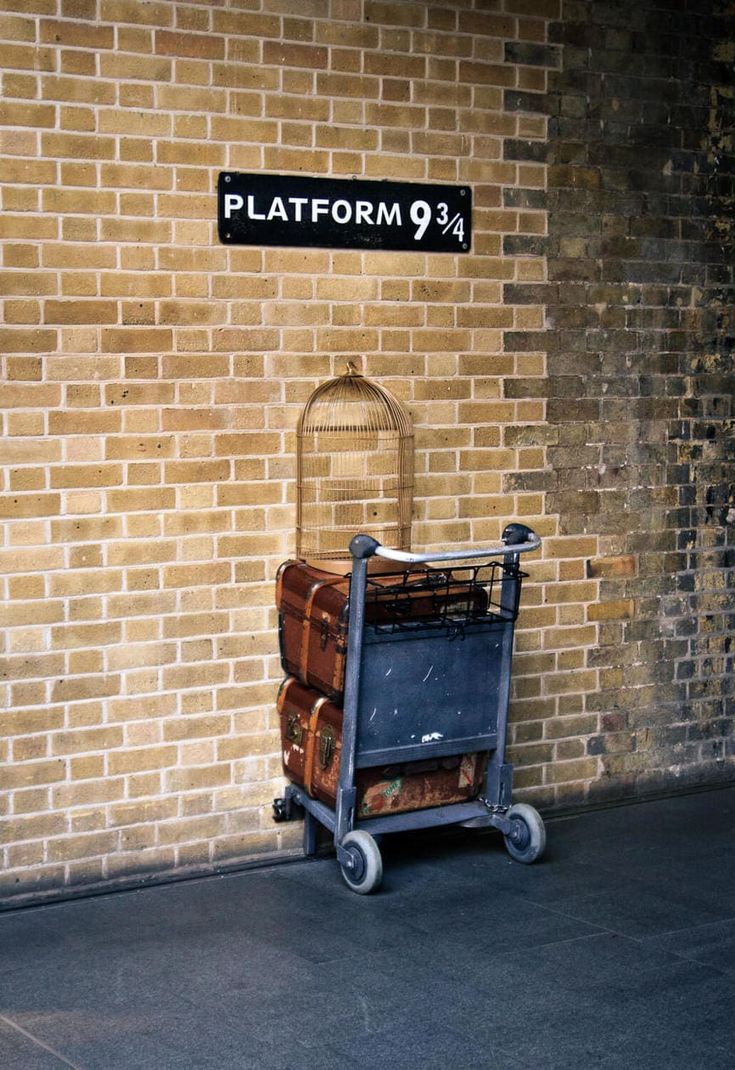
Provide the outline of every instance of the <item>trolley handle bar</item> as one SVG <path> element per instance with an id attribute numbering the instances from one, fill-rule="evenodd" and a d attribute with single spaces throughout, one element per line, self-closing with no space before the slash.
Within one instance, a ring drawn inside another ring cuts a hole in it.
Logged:
<path id="1" fill-rule="evenodd" d="M 350 551 L 353 557 L 360 559 L 375 556 L 402 563 L 413 564 L 464 560 L 521 554 L 535 550 L 541 545 L 541 539 L 529 528 L 521 524 L 511 524 L 503 531 L 503 546 L 479 548 L 465 550 L 419 554 L 386 548 L 368 535 L 356 535 L 350 543 Z"/>

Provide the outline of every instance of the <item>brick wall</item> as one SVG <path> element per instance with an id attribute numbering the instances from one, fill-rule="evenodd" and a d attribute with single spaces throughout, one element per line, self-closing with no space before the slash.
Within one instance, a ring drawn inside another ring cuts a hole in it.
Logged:
<path id="1" fill-rule="evenodd" d="M 299 409 L 314 386 L 353 359 L 407 402 L 418 430 L 414 544 L 421 547 L 495 540 L 508 520 L 520 517 L 547 538 L 543 555 L 532 564 L 518 636 L 511 737 L 519 796 L 547 806 L 719 777 L 731 771 L 728 580 L 733 528 L 730 365 L 732 261 L 726 209 L 732 194 L 731 94 L 713 4 L 668 5 L 534 0 L 401 0 L 261 0 L 191 4 L 170 0 L 0 0 L 3 237 L 1 581 L 5 612 L 0 628 L 2 894 L 11 896 L 225 864 L 297 848 L 300 829 L 271 824 L 269 802 L 281 787 L 274 699 L 280 673 L 272 603 L 275 568 L 294 548 L 294 429 Z M 222 169 L 470 183 L 475 203 L 473 252 L 465 256 L 221 247 L 216 236 L 215 178 Z"/>
<path id="2" fill-rule="evenodd" d="M 733 436 L 735 251 L 734 61 L 732 5 L 704 0 L 613 3 L 587 0 L 564 4 L 564 21 L 553 28 L 551 39 L 562 47 L 563 64 L 545 101 L 550 118 L 547 208 L 549 212 L 547 315 L 549 465 L 555 474 L 548 483 L 547 508 L 560 514 L 561 531 L 570 535 L 596 534 L 598 559 L 586 561 L 585 575 L 599 584 L 599 602 L 587 615 L 598 622 L 597 648 L 587 653 L 586 666 L 597 674 L 597 693 L 586 695 L 577 731 L 587 733 L 586 753 L 599 756 L 599 778 L 587 790 L 591 799 L 701 784 L 733 775 L 733 545 L 735 541 L 735 440 Z"/>

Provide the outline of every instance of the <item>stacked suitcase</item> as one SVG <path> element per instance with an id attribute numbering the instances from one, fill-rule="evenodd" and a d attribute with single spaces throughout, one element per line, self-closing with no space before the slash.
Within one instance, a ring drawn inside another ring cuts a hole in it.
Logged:
<path id="1" fill-rule="evenodd" d="M 333 807 L 335 803 L 340 763 L 343 712 L 342 705 L 347 644 L 349 577 L 334 575 L 301 562 L 288 561 L 279 568 L 276 593 L 282 666 L 287 674 L 278 695 L 284 774 L 312 797 Z M 357 815 L 362 818 L 447 805 L 475 798 L 481 789 L 486 763 L 486 754 L 470 753 L 423 761 L 360 769 L 356 773 Z M 446 624 L 453 619 L 461 621 L 487 613 L 487 597 L 481 585 L 452 583 L 450 574 L 425 567 L 415 572 L 370 576 L 365 622 L 390 629 L 392 621 Z"/>

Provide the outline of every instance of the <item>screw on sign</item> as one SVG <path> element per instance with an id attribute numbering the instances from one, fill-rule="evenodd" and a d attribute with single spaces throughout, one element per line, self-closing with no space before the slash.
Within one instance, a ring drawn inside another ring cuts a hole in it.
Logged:
<path id="1" fill-rule="evenodd" d="M 467 187 L 366 181 L 222 173 L 218 190 L 219 237 L 225 244 L 252 244 L 449 252 L 466 252 L 471 245 L 471 192 Z"/>

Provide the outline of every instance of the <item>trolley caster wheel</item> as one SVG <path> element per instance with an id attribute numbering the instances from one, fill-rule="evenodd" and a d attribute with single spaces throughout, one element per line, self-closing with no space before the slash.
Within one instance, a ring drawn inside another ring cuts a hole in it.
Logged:
<path id="1" fill-rule="evenodd" d="M 540 858 L 544 851 L 546 843 L 546 835 L 543 820 L 535 808 L 523 803 L 511 806 L 507 816 L 511 824 L 511 832 L 504 837 L 505 845 L 508 852 L 515 861 L 525 864 L 529 864 Z"/>
<path id="2" fill-rule="evenodd" d="M 285 822 L 291 820 L 292 815 L 291 804 L 291 800 L 281 797 L 273 799 L 272 808 L 273 813 L 272 816 L 274 821 L 278 823 Z"/>
<path id="3" fill-rule="evenodd" d="M 379 848 L 371 835 L 363 831 L 351 831 L 341 841 L 341 847 L 348 852 L 351 858 L 352 865 L 342 864 L 341 869 L 343 878 L 350 889 L 358 894 L 366 895 L 378 888 L 382 880 L 382 859 Z"/>

